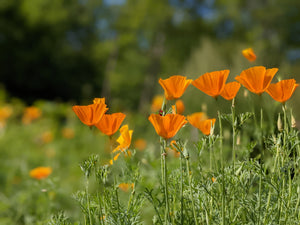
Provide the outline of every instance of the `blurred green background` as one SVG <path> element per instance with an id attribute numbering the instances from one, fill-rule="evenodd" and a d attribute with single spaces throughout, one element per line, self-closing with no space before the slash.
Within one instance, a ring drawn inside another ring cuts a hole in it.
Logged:
<path id="1" fill-rule="evenodd" d="M 71 106 L 75 104 L 91 104 L 94 97 L 105 97 L 110 113 L 122 111 L 127 115 L 124 124 L 129 124 L 129 128 L 134 130 L 131 149 L 140 150 L 134 143 L 139 139 L 146 139 L 145 151 L 136 151 L 132 166 L 141 165 L 141 172 L 145 178 L 141 183 L 140 190 L 158 176 L 153 168 L 159 168 L 158 137 L 146 117 L 151 113 L 150 106 L 154 96 L 164 94 L 158 83 L 158 78 L 167 78 L 172 75 L 183 75 L 192 80 L 207 72 L 227 69 L 231 70 L 228 81 L 232 81 L 243 70 L 256 65 L 280 68 L 272 82 L 282 79 L 295 78 L 300 84 L 300 0 L 292 0 L 151 0 L 0 0 L 0 155 L 0 214 L 0 224 L 33 224 L 46 219 L 59 210 L 64 210 L 74 221 L 82 219 L 79 207 L 70 196 L 83 186 L 82 174 L 78 164 L 92 153 L 99 154 L 103 164 L 109 157 L 108 138 L 82 124 L 72 111 Z M 217 109 L 221 109 L 222 113 L 229 113 L 231 103 L 221 98 L 216 101 L 191 85 L 182 96 L 185 106 L 184 116 L 199 111 L 206 111 L 209 117 L 217 117 Z M 269 122 L 267 134 L 272 133 L 276 125 L 277 113 L 282 111 L 280 104 L 272 100 L 267 94 L 263 94 L 262 103 L 258 104 L 258 97 L 250 92 L 245 98 L 245 88 L 241 88 L 236 99 L 237 113 L 248 112 L 263 105 L 265 120 Z M 38 166 L 50 166 L 54 169 L 50 179 L 43 182 L 37 182 L 29 177 L 29 171 Z M 42 111 L 41 116 L 27 125 L 22 122 L 24 111 L 28 105 L 34 105 Z M 299 122 L 300 112 L 297 108 L 300 97 L 300 90 L 296 90 L 293 97 L 286 103 Z M 248 47 L 253 47 L 258 59 L 252 64 L 244 58 L 241 51 Z M 191 140 L 191 144 L 198 139 L 192 127 L 188 126 L 179 136 Z M 230 124 L 224 123 L 224 132 L 230 136 Z M 249 130 L 244 135 L 247 139 L 252 130 L 250 125 Z M 224 143 L 229 144 L 230 140 L 224 135 Z M 46 194 L 39 189 L 47 189 Z"/>
<path id="2" fill-rule="evenodd" d="M 106 97 L 109 106 L 118 110 L 124 110 L 144 112 L 149 109 L 149 103 L 154 95 L 162 92 L 157 82 L 160 77 L 165 78 L 178 73 L 194 80 L 203 73 L 221 69 L 231 69 L 229 80 L 233 80 L 242 70 L 255 65 L 262 65 L 268 67 L 278 67 L 279 71 L 275 79 L 295 78 L 299 83 L 300 59 L 300 2 L 296 0 L 225 0 L 158 0 L 76 0 L 0 0 L 0 82 L 10 96 L 20 98 L 30 104 L 39 99 L 85 103 L 90 102 L 93 97 Z M 256 63 L 250 63 L 241 55 L 241 49 L 252 47 L 257 55 Z M 297 90 L 292 102 L 300 95 Z"/>

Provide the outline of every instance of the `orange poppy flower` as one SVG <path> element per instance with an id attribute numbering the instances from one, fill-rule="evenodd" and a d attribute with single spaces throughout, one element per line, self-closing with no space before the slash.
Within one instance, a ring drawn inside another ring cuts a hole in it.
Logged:
<path id="1" fill-rule="evenodd" d="M 172 137 L 176 135 L 176 134 L 182 127 L 182 126 L 186 124 L 187 122 L 184 116 L 183 115 L 175 114 L 168 114 L 164 116 L 160 116 L 159 114 L 151 114 L 148 119 L 151 122 L 155 129 L 157 134 L 162 137 L 166 139 L 172 138 Z"/>
<path id="2" fill-rule="evenodd" d="M 74 138 L 75 134 L 74 130 L 70 128 L 66 127 L 61 130 L 62 134 L 63 137 L 67 139 L 71 139 Z"/>
<path id="3" fill-rule="evenodd" d="M 164 100 L 164 96 L 160 95 L 158 95 L 154 97 L 152 101 L 151 107 L 151 111 L 154 112 L 156 112 L 160 110 L 162 106 Z"/>
<path id="4" fill-rule="evenodd" d="M 225 85 L 223 92 L 221 94 L 222 97 L 227 100 L 232 100 L 236 95 L 239 90 L 241 85 L 240 84 L 240 83 L 233 81 L 235 82 L 231 82 L 226 84 Z"/>
<path id="5" fill-rule="evenodd" d="M 97 99 L 94 99 L 94 104 L 86 105 L 88 106 L 79 106 L 77 105 L 72 107 L 72 109 L 81 121 L 83 123 L 89 126 L 92 126 L 98 123 L 104 114 L 108 109 L 105 103 L 104 102 L 104 98 L 102 98 L 101 102 L 99 98 L 95 98 Z"/>
<path id="6" fill-rule="evenodd" d="M 145 149 L 147 145 L 147 144 L 146 140 L 145 140 L 141 138 L 137 139 L 134 143 L 134 147 L 139 150 L 141 151 Z"/>
<path id="7" fill-rule="evenodd" d="M 182 115 L 185 109 L 185 107 L 183 101 L 179 99 L 179 100 L 176 101 L 174 106 L 173 104 L 172 106 L 172 110 L 173 114 L 180 114 Z"/>
<path id="8" fill-rule="evenodd" d="M 270 84 L 266 91 L 273 99 L 279 102 L 284 103 L 291 97 L 295 90 L 299 85 L 298 83 L 297 85 L 295 79 L 289 79 L 287 80 L 283 80 L 278 82 L 274 84 Z"/>
<path id="9" fill-rule="evenodd" d="M 256 60 L 256 56 L 252 48 L 248 48 L 243 50 L 242 49 L 242 53 L 245 58 L 251 62 L 255 61 Z"/>
<path id="10" fill-rule="evenodd" d="M 31 107 L 26 107 L 23 115 L 22 120 L 23 124 L 29 124 L 34 120 L 39 118 L 42 114 L 42 113 L 41 109 L 38 108 L 34 106 L 29 106 Z"/>
<path id="11" fill-rule="evenodd" d="M 132 189 L 134 188 L 134 183 L 120 183 L 118 187 L 123 191 L 126 192 L 128 192 L 129 188 L 133 188 Z"/>
<path id="12" fill-rule="evenodd" d="M 0 122 L 3 122 L 4 121 L 11 116 L 13 111 L 12 107 L 11 107 L 7 105 L 7 106 L 0 107 Z"/>
<path id="13" fill-rule="evenodd" d="M 256 94 L 260 95 L 264 92 L 266 91 L 272 80 L 278 70 L 277 68 L 267 69 L 265 67 L 261 66 L 255 66 L 257 67 L 252 67 L 241 72 L 240 76 L 236 76 L 235 79 L 250 91 Z"/>
<path id="14" fill-rule="evenodd" d="M 126 115 L 122 113 L 114 113 L 112 114 L 104 114 L 98 123 L 95 124 L 96 127 L 103 133 L 109 136 L 113 135 L 118 130 Z"/>
<path id="15" fill-rule="evenodd" d="M 208 95 L 213 97 L 216 98 L 221 94 L 225 86 L 225 83 L 228 77 L 230 71 L 228 70 L 223 70 L 221 71 L 216 71 L 208 73 L 206 73 L 202 75 L 198 78 L 192 82 L 192 85 L 199 89 L 201 91 Z"/>
<path id="16" fill-rule="evenodd" d="M 210 134 L 211 130 L 215 123 L 216 119 L 207 119 L 205 114 L 201 112 L 199 113 L 195 113 L 191 115 L 187 116 L 187 118 L 190 124 L 195 127 L 199 129 L 203 134 L 208 135 Z"/>
<path id="17" fill-rule="evenodd" d="M 117 141 L 119 144 L 119 146 L 118 146 L 112 151 L 113 153 L 118 151 L 122 151 L 122 152 L 129 148 L 129 147 L 131 143 L 132 136 L 133 130 L 129 130 L 128 125 L 123 125 L 120 129 L 121 134 L 117 140 Z"/>
<path id="18" fill-rule="evenodd" d="M 33 178 L 38 179 L 38 180 L 46 178 L 52 173 L 52 169 L 49 167 L 38 167 L 30 171 L 29 175 Z"/>
<path id="19" fill-rule="evenodd" d="M 167 79 L 163 80 L 164 79 L 159 79 L 159 83 L 163 88 L 165 92 L 166 99 L 169 100 L 177 99 L 181 97 L 185 91 L 186 89 L 192 81 L 193 80 L 187 80 L 186 77 L 178 75 L 174 75 Z"/>

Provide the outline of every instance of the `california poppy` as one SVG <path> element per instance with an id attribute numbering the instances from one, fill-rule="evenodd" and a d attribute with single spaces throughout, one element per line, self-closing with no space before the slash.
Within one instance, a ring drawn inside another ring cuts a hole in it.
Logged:
<path id="1" fill-rule="evenodd" d="M 155 96 L 152 100 L 151 109 L 152 112 L 156 112 L 160 110 L 162 106 L 164 100 L 164 96 L 160 95 Z"/>
<path id="2" fill-rule="evenodd" d="M 122 113 L 114 113 L 112 114 L 104 114 L 98 123 L 95 124 L 96 127 L 103 133 L 109 136 L 113 135 L 118 130 L 126 115 Z"/>
<path id="3" fill-rule="evenodd" d="M 179 99 L 179 100 L 176 101 L 174 106 L 173 104 L 172 107 L 172 111 L 175 115 L 175 113 L 179 114 L 183 114 L 183 113 L 185 109 L 185 107 L 183 101 Z"/>
<path id="4" fill-rule="evenodd" d="M 117 140 L 117 141 L 119 144 L 113 151 L 113 153 L 119 151 L 124 151 L 130 147 L 133 130 L 129 130 L 128 125 L 124 125 L 120 128 L 120 132 L 121 134 Z"/>
<path id="5" fill-rule="evenodd" d="M 172 137 L 176 135 L 176 134 L 182 127 L 184 125 L 187 123 L 185 116 L 177 114 L 168 114 L 164 116 L 162 116 L 158 114 L 151 114 L 148 119 L 152 124 L 155 129 L 157 134 L 162 137 L 166 139 L 172 138 Z"/>
<path id="6" fill-rule="evenodd" d="M 72 109 L 81 121 L 83 123 L 89 126 L 92 126 L 98 123 L 104 114 L 108 109 L 105 103 L 104 102 L 104 98 L 101 100 L 97 98 L 95 99 L 94 100 L 94 104 L 92 104 L 85 106 L 79 106 L 77 105 L 72 107 Z"/>
<path id="7" fill-rule="evenodd" d="M 274 84 L 270 84 L 266 91 L 273 99 L 279 102 L 284 103 L 291 97 L 295 90 L 299 85 L 298 83 L 297 85 L 295 79 L 289 79 L 287 80 L 283 80 L 278 82 Z"/>
<path id="8" fill-rule="evenodd" d="M 128 192 L 129 188 L 135 189 L 134 188 L 134 183 L 120 183 L 118 187 L 123 191 L 126 192 Z"/>
<path id="9" fill-rule="evenodd" d="M 269 86 L 273 78 L 278 70 L 277 68 L 267 69 L 265 67 L 261 66 L 255 66 L 257 67 L 252 67 L 241 72 L 240 76 L 236 76 L 235 79 L 250 91 L 256 94 L 261 95 Z"/>
<path id="10" fill-rule="evenodd" d="M 245 58 L 251 62 L 255 61 L 256 60 L 256 56 L 252 48 L 248 48 L 243 50 L 242 49 L 242 53 Z"/>
<path id="11" fill-rule="evenodd" d="M 235 82 L 231 82 L 226 84 L 225 85 L 223 92 L 221 94 L 222 97 L 227 100 L 232 100 L 236 95 L 239 90 L 241 85 L 240 84 L 240 83 L 233 81 Z"/>
<path id="12" fill-rule="evenodd" d="M 187 116 L 187 118 L 190 124 L 195 127 L 199 129 L 203 134 L 208 135 L 211 133 L 211 130 L 215 123 L 216 119 L 207 119 L 206 115 L 204 113 L 200 112 L 198 113 L 194 113 L 191 115 Z"/>
<path id="13" fill-rule="evenodd" d="M 6 122 L 7 119 L 12 115 L 13 111 L 12 107 L 11 107 L 7 105 L 7 106 L 0 107 L 0 128 L 5 126 Z"/>
<path id="14" fill-rule="evenodd" d="M 139 150 L 141 151 L 145 149 L 147 145 L 147 143 L 145 139 L 140 138 L 138 139 L 134 142 L 134 147 Z"/>
<path id="15" fill-rule="evenodd" d="M 224 70 L 220 71 L 217 71 L 206 73 L 202 75 L 198 78 L 192 82 L 192 85 L 199 89 L 201 91 L 208 95 L 213 97 L 216 98 L 221 94 L 225 86 L 225 83 L 228 77 L 230 71 L 228 70 Z"/>
<path id="16" fill-rule="evenodd" d="M 29 175 L 33 178 L 38 179 L 38 180 L 46 178 L 52 173 L 52 169 L 49 167 L 38 167 L 30 171 Z"/>
<path id="17" fill-rule="evenodd" d="M 187 80 L 186 77 L 178 75 L 174 75 L 167 79 L 163 80 L 164 79 L 159 79 L 159 83 L 163 88 L 165 92 L 165 96 L 167 100 L 171 100 L 180 98 L 182 96 L 186 89 L 192 81 L 193 80 Z"/>
<path id="18" fill-rule="evenodd" d="M 42 113 L 41 109 L 38 108 L 34 106 L 29 106 L 31 107 L 26 107 L 22 118 L 22 122 L 25 124 L 29 124 L 30 123 L 34 120 L 39 118 L 40 117 Z"/>

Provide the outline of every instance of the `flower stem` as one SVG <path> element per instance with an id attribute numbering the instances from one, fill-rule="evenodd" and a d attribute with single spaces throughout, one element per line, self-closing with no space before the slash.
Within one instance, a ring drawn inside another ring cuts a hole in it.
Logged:
<path id="1" fill-rule="evenodd" d="M 89 224 L 91 225 L 93 224 L 92 221 L 91 213 L 90 208 L 89 193 L 88 188 L 89 186 L 88 177 L 86 177 L 86 197 L 87 205 L 89 220 Z"/>
<path id="2" fill-rule="evenodd" d="M 192 174 L 190 170 L 189 156 L 186 156 L 186 163 L 188 175 L 189 185 L 190 197 L 192 203 L 192 207 L 194 219 L 195 225 L 198 225 L 198 223 L 195 207 L 193 195 L 192 188 Z"/>
<path id="3" fill-rule="evenodd" d="M 162 155 L 161 153 L 161 158 L 162 166 L 161 164 L 162 170 L 162 178 L 164 189 L 166 211 L 165 212 L 165 224 L 169 224 L 168 223 L 170 220 L 169 204 L 168 193 L 168 187 L 167 172 L 166 155 L 167 155 L 165 145 L 166 147 L 166 140 L 161 138 L 161 149 Z"/>
<path id="4" fill-rule="evenodd" d="M 221 163 L 222 181 L 222 225 L 224 225 L 226 224 L 225 217 L 225 184 L 225 175 L 224 170 L 223 153 L 223 143 L 222 128 L 222 124 L 220 111 L 218 110 L 219 125 L 220 139 L 220 145 L 221 159 Z"/>
<path id="5" fill-rule="evenodd" d="M 182 225 L 184 220 L 183 215 L 183 203 L 184 205 L 183 200 L 183 157 L 184 157 L 182 153 L 184 152 L 180 152 L 180 162 L 181 178 L 180 193 L 181 208 L 180 215 L 181 223 Z"/>

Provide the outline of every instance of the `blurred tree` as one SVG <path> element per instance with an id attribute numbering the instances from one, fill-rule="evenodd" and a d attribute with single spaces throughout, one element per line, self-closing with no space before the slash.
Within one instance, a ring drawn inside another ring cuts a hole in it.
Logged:
<path id="1" fill-rule="evenodd" d="M 81 4 L 76 1 L 68 0 L 28 0 L 24 1 L 20 0 L 13 0 L 9 1 L 1 1 L 0 8 L 0 59 L 1 69 L 0 78 L 9 92 L 30 102 L 39 98 L 66 100 L 72 98 L 79 99 L 84 94 L 89 95 L 99 90 L 99 79 L 97 65 L 102 63 L 93 59 L 93 46 L 97 43 L 98 39 L 94 27 L 95 22 L 94 9 L 99 5 L 93 1 L 87 1 Z"/>

